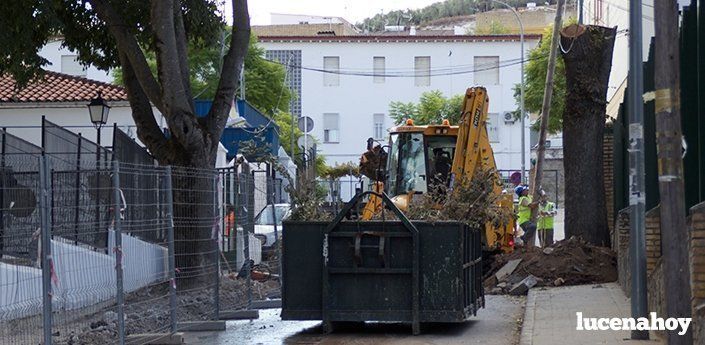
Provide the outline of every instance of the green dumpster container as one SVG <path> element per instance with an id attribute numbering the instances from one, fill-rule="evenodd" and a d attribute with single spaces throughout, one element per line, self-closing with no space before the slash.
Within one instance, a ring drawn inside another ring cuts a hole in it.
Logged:
<path id="1" fill-rule="evenodd" d="M 398 212 L 400 221 L 343 221 L 341 215 L 333 222 L 304 222 L 284 221 L 283 227 L 282 284 L 282 320 L 323 320 L 325 329 L 329 331 L 334 322 L 385 321 L 408 322 L 412 324 L 414 334 L 418 334 L 420 322 L 462 322 L 475 315 L 478 309 L 484 306 L 484 293 L 482 285 L 482 251 L 480 231 L 458 222 L 410 222 Z"/>

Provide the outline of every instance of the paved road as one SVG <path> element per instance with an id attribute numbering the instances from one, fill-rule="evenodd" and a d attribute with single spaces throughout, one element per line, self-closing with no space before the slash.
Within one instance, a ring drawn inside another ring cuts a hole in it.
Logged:
<path id="1" fill-rule="evenodd" d="M 187 344 L 242 345 L 240 344 L 287 345 L 369 345 L 375 344 L 392 345 L 408 345 L 435 344 L 439 345 L 462 344 L 517 344 L 519 339 L 519 327 L 526 299 L 522 297 L 498 296 L 490 295 L 486 297 L 486 308 L 478 312 L 478 316 L 462 324 L 441 324 L 422 327 L 423 335 L 412 337 L 410 326 L 402 324 L 370 323 L 354 328 L 347 328 L 328 335 L 321 334 L 320 322 L 303 322 L 281 321 L 279 317 L 279 309 L 260 311 L 260 319 L 252 321 L 229 321 L 225 332 L 193 333 L 187 335 Z"/>

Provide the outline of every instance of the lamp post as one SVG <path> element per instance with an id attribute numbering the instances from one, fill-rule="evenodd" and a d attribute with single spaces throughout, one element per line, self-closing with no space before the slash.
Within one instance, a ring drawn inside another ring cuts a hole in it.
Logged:
<path id="1" fill-rule="evenodd" d="M 521 63 L 520 62 L 521 70 L 520 99 L 521 127 L 521 177 L 523 183 L 525 180 L 526 147 L 525 128 L 525 109 L 524 102 L 525 86 L 524 63 L 524 29 L 523 24 L 517 11 L 511 6 L 505 2 L 498 0 L 490 0 L 496 3 L 500 4 L 511 10 L 518 22 L 520 31 L 520 35 Z"/>
<path id="2" fill-rule="evenodd" d="M 100 138 L 101 130 L 102 126 L 106 124 L 108 119 L 108 115 L 111 107 L 107 105 L 107 104 L 101 95 L 101 91 L 98 91 L 97 97 L 91 100 L 91 101 L 88 105 L 90 119 L 97 131 L 97 135 L 96 140 L 99 147 L 100 145 Z M 99 149 L 97 156 L 99 159 Z"/>
<path id="3" fill-rule="evenodd" d="M 108 116 L 110 108 L 102 97 L 101 95 L 101 91 L 98 91 L 97 97 L 91 100 L 91 102 L 87 105 L 89 110 L 90 119 L 97 131 L 96 142 L 97 145 L 96 150 L 96 207 L 96 220 L 99 227 L 101 226 L 100 199 L 100 192 L 101 176 L 99 172 L 100 166 L 101 147 L 100 142 L 101 127 L 107 123 Z"/>

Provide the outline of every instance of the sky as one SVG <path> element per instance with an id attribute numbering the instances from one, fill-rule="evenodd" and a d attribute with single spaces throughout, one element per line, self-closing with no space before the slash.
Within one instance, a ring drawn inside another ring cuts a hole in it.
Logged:
<path id="1" fill-rule="evenodd" d="M 266 25 L 270 24 L 270 13 L 300 14 L 330 16 L 339 16 L 345 18 L 353 24 L 382 11 L 387 12 L 394 10 L 411 8 L 412 9 L 421 8 L 442 0 L 249 0 L 248 3 L 251 20 L 251 25 Z M 232 18 L 232 5 L 230 0 L 225 0 L 225 4 L 226 18 Z"/>

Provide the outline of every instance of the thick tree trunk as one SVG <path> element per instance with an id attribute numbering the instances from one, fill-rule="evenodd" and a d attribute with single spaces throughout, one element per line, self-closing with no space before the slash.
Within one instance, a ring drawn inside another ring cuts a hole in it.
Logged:
<path id="1" fill-rule="evenodd" d="M 603 138 L 606 118 L 605 107 L 616 29 L 597 26 L 584 26 L 575 24 L 561 30 L 562 55 L 565 63 L 566 83 L 566 97 L 563 118 L 563 138 L 565 185 L 565 237 L 579 236 L 596 245 L 609 245 L 610 239 L 607 221 L 605 195 L 603 180 Z"/>

